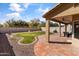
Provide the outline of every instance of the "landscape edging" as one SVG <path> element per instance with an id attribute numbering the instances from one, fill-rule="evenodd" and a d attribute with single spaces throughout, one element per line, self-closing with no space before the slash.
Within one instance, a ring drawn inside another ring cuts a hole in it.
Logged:
<path id="1" fill-rule="evenodd" d="M 35 39 L 32 43 L 26 44 L 19 42 L 25 38 L 21 37 L 21 38 L 18 42 L 19 45 L 30 45 L 34 44 L 37 40 L 37 37 L 33 38 Z"/>
<path id="2" fill-rule="evenodd" d="M 7 34 L 8 39 L 11 39 L 13 36 L 15 39 L 18 40 L 16 39 L 19 38 L 18 42 L 16 42 L 20 45 L 31 45 L 35 43 L 36 41 L 37 43 L 38 37 L 33 38 L 35 39 L 32 43 L 26 44 L 19 42 L 24 39 L 23 37 L 17 37 L 16 35 L 17 34 L 14 35 L 14 34 L 9 35 Z M 16 36 L 15 38 L 14 36 Z"/>

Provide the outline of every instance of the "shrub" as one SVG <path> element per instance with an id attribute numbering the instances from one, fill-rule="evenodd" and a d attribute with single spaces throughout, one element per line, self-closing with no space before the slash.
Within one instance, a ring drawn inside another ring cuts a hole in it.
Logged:
<path id="1" fill-rule="evenodd" d="M 54 30 L 53 33 L 58 33 L 57 30 Z"/>

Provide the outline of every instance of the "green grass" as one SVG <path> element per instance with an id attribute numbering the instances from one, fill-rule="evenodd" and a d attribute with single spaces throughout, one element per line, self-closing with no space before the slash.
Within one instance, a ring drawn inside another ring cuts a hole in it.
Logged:
<path id="1" fill-rule="evenodd" d="M 16 33 L 16 37 L 17 36 L 25 38 L 19 42 L 26 44 L 32 43 L 35 39 L 33 38 L 36 37 L 40 35 L 45 34 L 44 32 L 23 32 L 21 33 Z"/>

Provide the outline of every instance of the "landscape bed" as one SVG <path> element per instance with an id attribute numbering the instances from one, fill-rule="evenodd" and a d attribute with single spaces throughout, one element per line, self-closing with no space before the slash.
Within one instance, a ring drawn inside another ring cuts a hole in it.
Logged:
<path id="1" fill-rule="evenodd" d="M 16 36 L 25 38 L 19 42 L 25 44 L 29 44 L 33 42 L 34 40 L 35 42 L 35 37 L 39 36 L 40 35 L 45 34 L 45 32 L 24 32 L 20 33 L 16 33 Z"/>

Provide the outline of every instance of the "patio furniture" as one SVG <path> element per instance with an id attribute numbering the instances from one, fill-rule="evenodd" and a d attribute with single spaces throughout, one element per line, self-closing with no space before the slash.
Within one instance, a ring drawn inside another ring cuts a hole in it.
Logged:
<path id="1" fill-rule="evenodd" d="M 75 33 L 75 38 L 79 39 L 79 33 Z"/>
<path id="2" fill-rule="evenodd" d="M 64 33 L 64 37 L 69 37 L 73 34 L 72 33 L 66 32 L 62 32 Z"/>

